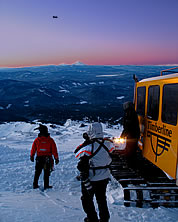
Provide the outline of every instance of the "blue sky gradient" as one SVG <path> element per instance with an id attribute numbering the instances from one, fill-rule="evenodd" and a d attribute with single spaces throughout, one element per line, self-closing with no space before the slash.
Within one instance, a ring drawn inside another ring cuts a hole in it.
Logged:
<path id="1" fill-rule="evenodd" d="M 1 51 L 0 56 L 0 67 L 15 67 L 39 65 L 68 63 L 69 64 L 79 60 L 84 63 L 94 65 L 147 64 L 178 64 L 178 0 L 44 0 L 32 0 L 28 1 L 24 0 L 0 0 L 0 25 L 1 29 L 0 46 Z M 59 19 L 53 19 L 52 15 L 57 15 Z"/>

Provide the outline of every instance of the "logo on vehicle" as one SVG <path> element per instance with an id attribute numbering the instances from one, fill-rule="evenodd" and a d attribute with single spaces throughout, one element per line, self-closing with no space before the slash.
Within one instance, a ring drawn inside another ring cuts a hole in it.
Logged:
<path id="1" fill-rule="evenodd" d="M 153 132 L 149 131 L 147 131 L 147 135 L 150 139 L 151 146 L 153 151 L 155 155 L 155 162 L 157 162 L 159 156 L 160 156 L 165 152 L 163 151 L 168 151 L 170 147 L 171 140 L 166 138 L 166 137 L 161 136 Z"/>

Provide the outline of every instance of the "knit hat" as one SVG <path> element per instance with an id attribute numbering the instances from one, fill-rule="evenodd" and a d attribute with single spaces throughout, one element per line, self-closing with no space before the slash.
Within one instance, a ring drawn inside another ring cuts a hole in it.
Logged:
<path id="1" fill-rule="evenodd" d="M 34 129 L 35 130 L 39 130 L 41 134 L 47 134 L 48 133 L 48 129 L 47 126 L 40 124 L 39 127 Z"/>

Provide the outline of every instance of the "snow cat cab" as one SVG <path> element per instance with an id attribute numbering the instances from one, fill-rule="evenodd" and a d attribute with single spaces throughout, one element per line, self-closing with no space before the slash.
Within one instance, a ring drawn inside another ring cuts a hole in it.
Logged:
<path id="1" fill-rule="evenodd" d="M 136 167 L 131 169 L 127 166 L 120 156 L 114 155 L 111 167 L 111 172 L 123 187 L 124 195 L 124 206 L 131 206 L 142 207 L 147 206 L 156 207 L 160 206 L 171 207 L 178 207 L 178 67 L 162 71 L 160 76 L 144 79 L 140 81 L 134 76 L 135 83 L 134 100 L 135 106 L 138 116 L 141 134 L 138 143 L 138 161 L 136 161 Z M 170 74 L 164 75 L 162 74 L 166 72 Z"/>
<path id="2" fill-rule="evenodd" d="M 140 125 L 141 135 L 138 145 L 142 151 L 142 155 L 151 162 L 162 170 L 172 178 L 177 180 L 177 186 L 178 184 L 178 67 L 162 71 L 160 76 L 141 80 L 135 84 L 135 106 L 138 116 Z M 170 72 L 175 74 L 161 75 L 165 72 Z"/>

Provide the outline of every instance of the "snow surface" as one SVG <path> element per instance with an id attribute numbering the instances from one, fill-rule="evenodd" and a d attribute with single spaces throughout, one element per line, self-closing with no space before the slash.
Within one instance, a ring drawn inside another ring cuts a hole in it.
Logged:
<path id="1" fill-rule="evenodd" d="M 71 65 L 79 66 L 83 66 L 87 65 L 79 61 L 77 61 Z"/>
<path id="2" fill-rule="evenodd" d="M 8 104 L 6 108 L 7 109 L 9 109 L 12 105 L 13 104 Z"/>
<path id="3" fill-rule="evenodd" d="M 87 104 L 89 102 L 85 101 L 81 101 L 80 104 Z"/>
<path id="4" fill-rule="evenodd" d="M 83 142 L 82 134 L 88 129 L 87 123 L 85 127 L 80 127 L 81 122 L 68 120 L 64 126 L 62 126 L 47 124 L 50 133 L 56 142 L 58 147 L 60 163 L 56 167 L 50 178 L 50 184 L 53 185 L 53 189 L 42 192 L 40 189 L 34 190 L 32 189 L 32 185 L 34 173 L 34 163 L 30 162 L 29 158 L 32 142 L 36 137 L 38 132 L 33 130 L 38 126 L 37 122 L 33 124 L 21 122 L 7 123 L 0 125 L 0 166 L 0 222 L 70 222 L 83 221 L 85 215 L 82 209 L 80 198 L 81 194 L 80 189 L 80 183 L 76 179 L 78 172 L 76 168 L 77 162 L 74 156 L 73 152 L 77 145 Z M 169 221 L 173 222 L 178 221 L 178 209 L 176 208 L 169 209 L 162 207 L 156 209 L 146 208 L 138 208 L 132 207 L 128 208 L 123 205 L 123 193 L 122 189 L 116 180 L 112 178 L 107 189 L 108 205 L 110 210 L 111 218 L 110 222 L 123 222 L 127 221 L 152 222 L 165 222 Z M 104 124 L 104 131 L 106 132 L 106 136 L 119 136 L 121 132 L 122 128 L 121 126 L 118 130 L 118 127 L 108 128 Z M 41 175 L 39 182 L 40 186 L 43 186 L 43 179 Z"/>
<path id="5" fill-rule="evenodd" d="M 120 97 L 115 97 L 120 100 L 121 99 L 125 98 L 125 96 L 118 96 Z"/>
<path id="6" fill-rule="evenodd" d="M 60 92 L 69 93 L 71 91 L 63 89 L 61 90 L 58 91 Z"/>
<path id="7" fill-rule="evenodd" d="M 51 97 L 51 95 L 49 95 L 49 94 L 44 91 L 46 90 L 38 89 L 39 92 L 44 93 L 42 94 L 49 96 L 47 97 Z"/>

